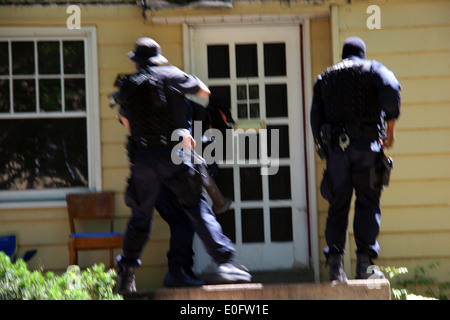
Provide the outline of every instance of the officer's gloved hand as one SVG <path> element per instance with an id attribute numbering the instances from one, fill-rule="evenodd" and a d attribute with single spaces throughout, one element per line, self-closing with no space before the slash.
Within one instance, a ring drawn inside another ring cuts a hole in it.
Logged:
<path id="1" fill-rule="evenodd" d="M 196 145 L 196 142 L 194 138 L 190 135 L 188 136 L 183 136 L 183 140 L 184 148 L 187 149 L 194 149 Z"/>
<path id="2" fill-rule="evenodd" d="M 394 143 L 395 137 L 395 128 L 394 130 L 395 123 L 395 119 L 394 119 L 387 122 L 386 134 L 386 138 L 382 143 L 383 147 L 387 148 L 388 149 L 392 147 Z"/>
<path id="3" fill-rule="evenodd" d="M 392 147 L 394 143 L 395 137 L 395 135 L 393 130 L 386 130 L 386 139 L 383 141 L 382 146 L 388 149 Z"/>
<path id="4" fill-rule="evenodd" d="M 178 141 L 180 136 L 183 140 L 183 149 L 187 150 L 195 148 L 196 144 L 196 142 L 195 140 L 187 129 L 176 129 L 172 134 L 172 140 Z"/>

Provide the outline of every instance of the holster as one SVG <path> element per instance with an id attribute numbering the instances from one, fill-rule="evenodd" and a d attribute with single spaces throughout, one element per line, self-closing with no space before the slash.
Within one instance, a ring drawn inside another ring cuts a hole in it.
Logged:
<path id="1" fill-rule="evenodd" d="M 376 190 L 383 190 L 385 186 L 389 186 L 390 174 L 393 167 L 393 159 L 390 157 L 386 157 L 385 152 L 381 152 L 377 161 L 375 165 L 371 167 L 370 172 L 370 185 L 371 189 Z"/>
<path id="2" fill-rule="evenodd" d="M 320 159 L 324 160 L 325 159 L 328 157 L 328 151 L 326 145 L 324 144 L 320 138 L 318 140 L 317 138 L 315 142 L 316 150 L 317 154 L 319 155 Z"/>
<path id="3" fill-rule="evenodd" d="M 320 136 L 315 140 L 316 150 L 319 156 L 322 160 L 327 158 L 329 149 L 332 142 L 331 125 L 329 124 L 325 124 L 321 126 L 320 131 Z"/>

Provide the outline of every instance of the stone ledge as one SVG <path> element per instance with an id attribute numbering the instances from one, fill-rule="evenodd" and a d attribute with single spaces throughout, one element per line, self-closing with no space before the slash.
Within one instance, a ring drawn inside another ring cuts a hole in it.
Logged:
<path id="1" fill-rule="evenodd" d="M 259 283 L 222 285 L 208 285 L 197 288 L 156 289 L 154 290 L 143 291 L 123 296 L 127 300 L 390 300 L 390 284 L 388 280 L 384 279 L 376 279 L 372 280 L 349 280 L 347 284 L 323 283 L 319 284 L 311 283 L 285 284 L 270 284 L 266 285 Z"/>

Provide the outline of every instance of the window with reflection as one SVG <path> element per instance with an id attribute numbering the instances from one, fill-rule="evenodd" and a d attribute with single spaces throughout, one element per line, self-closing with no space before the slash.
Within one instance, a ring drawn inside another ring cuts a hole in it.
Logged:
<path id="1" fill-rule="evenodd" d="M 42 190 L 60 188 L 85 187 L 89 186 L 88 175 L 88 164 L 86 103 L 86 77 L 85 44 L 83 40 L 59 39 L 49 40 L 37 37 L 33 40 L 0 39 L 0 125 L 2 129 L 0 136 L 0 191 Z"/>

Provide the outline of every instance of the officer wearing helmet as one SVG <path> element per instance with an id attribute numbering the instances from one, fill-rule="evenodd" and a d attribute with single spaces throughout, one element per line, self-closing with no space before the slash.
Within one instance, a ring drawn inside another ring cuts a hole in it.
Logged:
<path id="1" fill-rule="evenodd" d="M 312 131 L 320 157 L 326 160 L 326 167 L 320 189 L 323 197 L 328 200 L 329 206 L 325 232 L 327 246 L 324 252 L 330 267 L 330 281 L 347 282 L 347 276 L 344 272 L 342 258 L 345 246 L 348 217 L 353 191 L 356 197 L 353 227 L 357 250 L 356 279 L 366 279 L 372 276 L 369 266 L 374 265 L 373 259 L 378 257 L 380 248 L 377 239 L 380 227 L 380 198 L 383 185 L 387 185 L 392 161 L 384 155 L 383 149 L 392 147 L 395 136 L 395 123 L 400 114 L 400 93 L 401 87 L 394 74 L 378 61 L 366 59 L 366 46 L 363 40 L 357 37 L 350 37 L 343 42 L 342 61 L 328 68 L 316 78 L 310 117 Z M 384 277 L 381 273 L 375 277 Z"/>
<path id="2" fill-rule="evenodd" d="M 116 98 L 121 107 L 120 116 L 122 123 L 129 129 L 131 134 L 129 139 L 134 145 L 131 155 L 131 172 L 125 197 L 126 203 L 132 210 L 132 214 L 128 222 L 123 245 L 123 254 L 118 257 L 117 261 L 119 269 L 119 292 L 136 292 L 135 279 L 135 270 L 139 265 L 143 248 L 151 233 L 153 221 L 153 210 L 161 194 L 173 194 L 181 209 L 188 218 L 192 227 L 204 244 L 206 249 L 218 266 L 216 272 L 215 282 L 249 282 L 252 276 L 242 267 L 237 267 L 233 260 L 235 250 L 231 242 L 224 234 L 203 194 L 197 171 L 192 163 L 173 161 L 172 156 L 177 155 L 183 159 L 183 150 L 172 152 L 173 147 L 179 145 L 179 141 L 171 141 L 172 133 L 176 131 L 188 132 L 191 121 L 185 102 L 185 94 L 193 94 L 203 98 L 208 98 L 210 92 L 206 85 L 195 76 L 186 74 L 176 67 L 168 64 L 168 60 L 162 55 L 159 44 L 151 38 L 139 38 L 136 43 L 135 49 L 128 54 L 130 60 L 135 61 L 138 72 L 124 81 Z M 185 221 L 179 209 L 173 206 L 164 211 L 165 221 Z M 194 144 L 192 137 L 188 134 L 181 137 L 188 144 Z M 192 255 L 187 254 L 187 258 L 191 259 Z"/>

